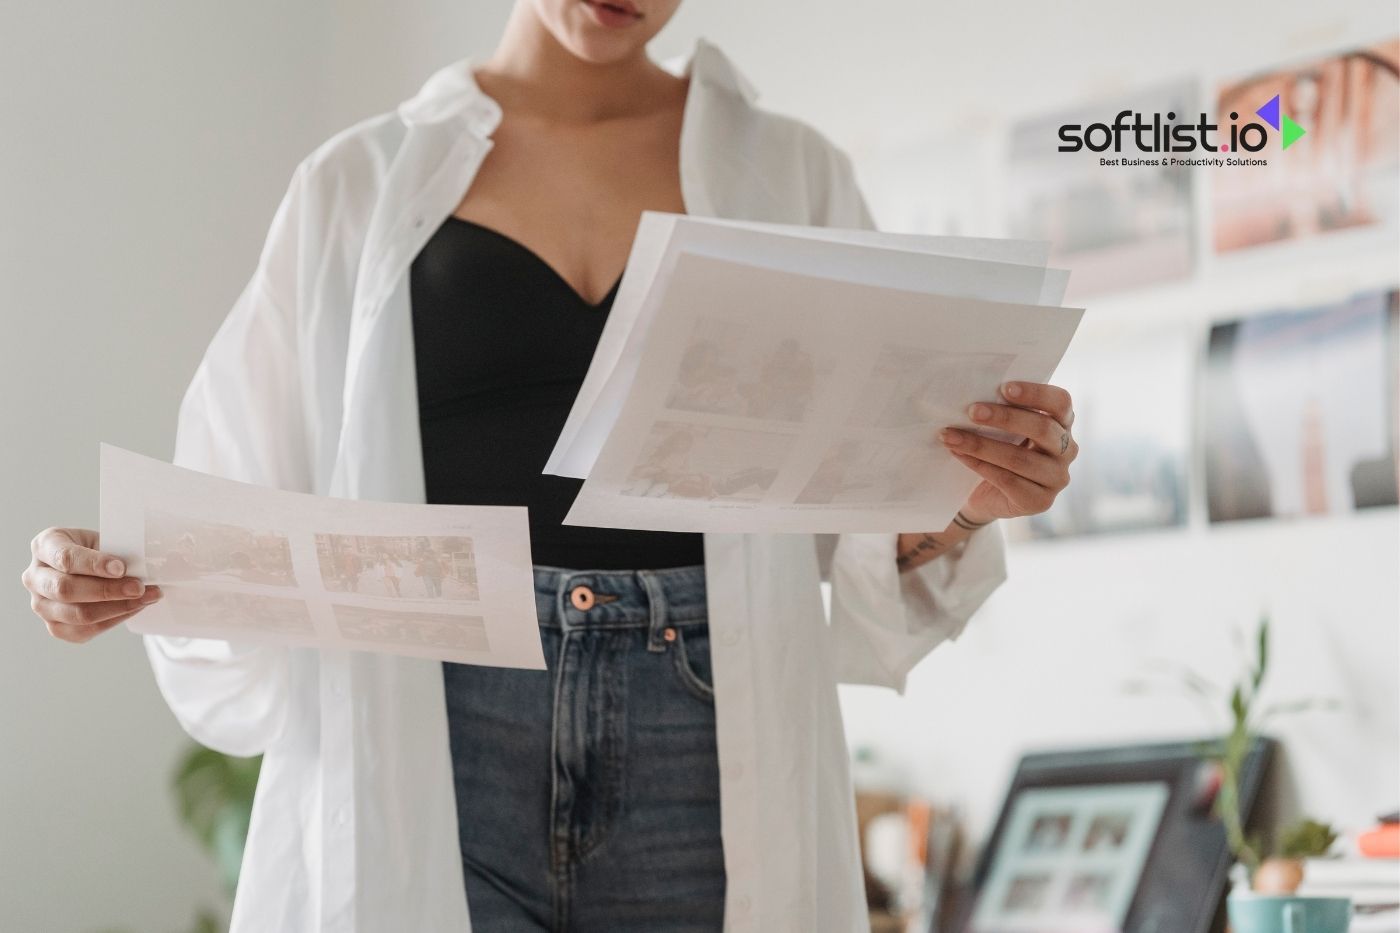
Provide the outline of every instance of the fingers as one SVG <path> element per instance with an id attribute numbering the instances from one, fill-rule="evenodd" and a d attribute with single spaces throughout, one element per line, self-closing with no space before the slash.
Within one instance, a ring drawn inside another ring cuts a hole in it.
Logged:
<path id="1" fill-rule="evenodd" d="M 1065 428 L 1071 427 L 1074 419 L 1072 400 L 1070 394 L 1062 388 L 1048 384 L 1014 381 L 1005 383 L 1000 387 L 1001 395 L 1012 405 L 1039 410 L 1048 414 Z"/>
<path id="2" fill-rule="evenodd" d="M 60 603 L 93 603 L 138 598 L 145 592 L 146 587 L 139 579 L 132 577 L 112 579 L 61 572 L 36 561 L 22 575 L 23 584 L 31 593 Z"/>
<path id="3" fill-rule="evenodd" d="M 1003 467 L 963 454 L 952 451 L 953 456 L 970 469 L 1001 491 L 1010 503 L 1026 515 L 1047 511 L 1055 499 L 1056 491 L 1033 482 Z"/>
<path id="4" fill-rule="evenodd" d="M 1063 457 L 1072 462 L 1077 456 L 1079 448 L 1066 426 L 1053 417 L 1034 410 L 996 403 L 979 403 L 969 406 L 968 417 L 976 423 L 997 428 L 1025 437 L 1046 453 Z"/>
<path id="5" fill-rule="evenodd" d="M 95 532 L 83 529 L 49 528 L 39 534 L 30 544 L 34 559 L 60 572 L 98 577 L 117 578 L 125 575 L 125 563 L 119 559 L 96 550 L 97 536 Z"/>
<path id="6" fill-rule="evenodd" d="M 55 625 L 89 627 L 103 623 L 120 616 L 132 614 L 153 603 L 161 597 L 157 587 L 149 587 L 144 597 L 103 602 L 67 603 L 36 595 L 31 598 L 31 609 L 48 624 L 52 634 Z"/>
<path id="7" fill-rule="evenodd" d="M 962 459 L 967 458 L 993 465 L 1017 477 L 1057 491 L 1069 484 L 1068 463 L 1062 458 L 1037 450 L 981 436 L 973 432 L 947 428 L 940 432 L 940 438 L 950 452 Z"/>
<path id="8" fill-rule="evenodd" d="M 138 613 L 140 609 L 124 613 L 98 623 L 82 625 L 50 622 L 48 626 L 49 631 L 52 636 L 64 641 L 76 644 L 82 644 L 126 621 Z"/>
<path id="9" fill-rule="evenodd" d="M 144 585 L 139 579 L 125 576 L 126 566 L 122 560 L 98 550 L 98 533 L 86 529 L 48 528 L 31 541 L 32 562 L 22 575 L 22 581 L 31 594 L 31 608 L 45 623 L 51 635 L 67 642 L 83 643 L 121 623 L 161 598 L 160 587 Z"/>

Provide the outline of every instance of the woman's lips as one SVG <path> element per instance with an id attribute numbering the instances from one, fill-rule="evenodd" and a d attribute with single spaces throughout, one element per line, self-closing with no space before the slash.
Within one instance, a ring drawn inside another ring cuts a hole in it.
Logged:
<path id="1" fill-rule="evenodd" d="M 583 0 L 584 4 L 592 14 L 595 20 L 605 27 L 612 28 L 622 28 L 632 25 L 642 18 L 641 12 L 628 0 Z"/>

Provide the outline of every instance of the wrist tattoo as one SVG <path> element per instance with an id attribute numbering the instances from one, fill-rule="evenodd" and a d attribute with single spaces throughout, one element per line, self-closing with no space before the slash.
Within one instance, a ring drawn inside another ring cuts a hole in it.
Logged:
<path id="1" fill-rule="evenodd" d="M 896 557 L 896 564 L 899 569 L 904 569 L 916 558 L 936 551 L 944 545 L 932 534 L 925 533 L 922 538 Z"/>
<path id="2" fill-rule="evenodd" d="M 970 532 L 989 524 L 991 520 L 980 522 L 973 522 L 965 516 L 960 509 L 953 519 L 953 523 L 958 527 Z"/>

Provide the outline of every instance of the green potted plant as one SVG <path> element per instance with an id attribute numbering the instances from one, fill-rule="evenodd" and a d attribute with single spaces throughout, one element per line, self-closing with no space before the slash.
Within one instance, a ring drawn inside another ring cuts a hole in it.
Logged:
<path id="1" fill-rule="evenodd" d="M 1225 690 L 1189 667 L 1170 663 L 1154 664 L 1158 671 L 1171 671 L 1178 677 L 1178 686 L 1194 698 L 1216 707 L 1223 700 L 1227 707 L 1229 728 L 1219 740 L 1202 746 L 1202 756 L 1217 766 L 1219 785 L 1213 809 L 1224 827 L 1230 849 L 1238 865 L 1243 867 L 1252 891 L 1269 894 L 1293 894 L 1302 882 L 1304 859 L 1325 855 L 1338 837 L 1329 825 L 1305 818 L 1280 830 L 1272 848 L 1260 834 L 1247 835 L 1240 806 L 1239 779 L 1251 747 L 1275 717 L 1316 709 L 1333 709 L 1336 705 L 1333 701 L 1307 699 L 1261 705 L 1259 698 L 1270 663 L 1270 620 L 1263 615 L 1255 632 L 1253 656 L 1236 682 Z M 1130 686 L 1139 692 L 1149 686 L 1143 681 Z"/>
<path id="2" fill-rule="evenodd" d="M 1336 841 L 1338 835 L 1331 826 L 1305 818 L 1281 831 L 1275 853 L 1263 859 L 1253 872 L 1251 886 L 1254 891 L 1263 894 L 1291 894 L 1297 891 L 1304 878 L 1304 860 L 1325 855 Z"/>

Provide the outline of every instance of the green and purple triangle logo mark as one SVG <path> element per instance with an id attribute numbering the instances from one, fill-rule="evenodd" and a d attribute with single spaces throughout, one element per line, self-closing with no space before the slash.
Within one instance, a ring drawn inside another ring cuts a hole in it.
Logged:
<path id="1" fill-rule="evenodd" d="M 1285 150 L 1304 135 L 1306 131 L 1288 116 L 1280 112 L 1280 95 L 1276 95 L 1265 104 L 1257 110 L 1256 114 L 1276 130 L 1281 132 L 1281 149 Z"/>

